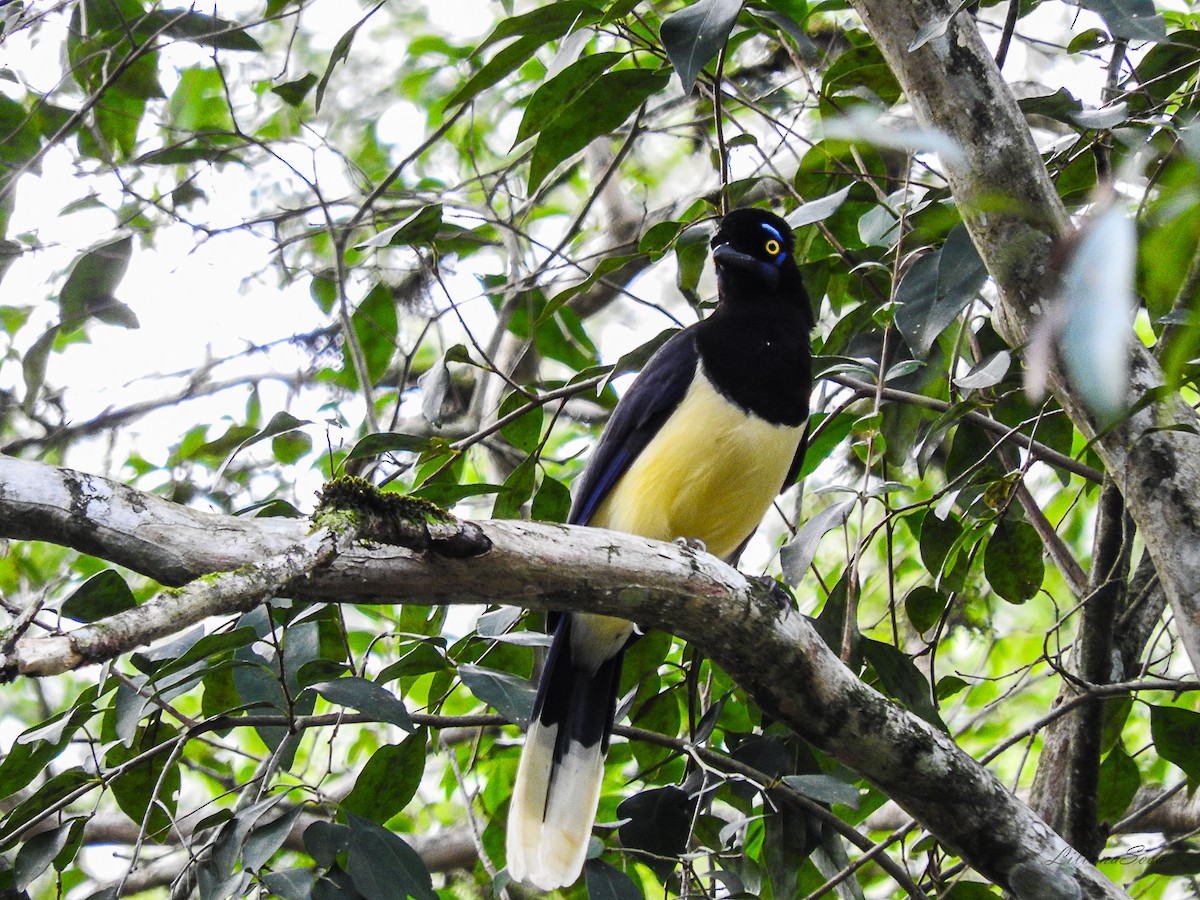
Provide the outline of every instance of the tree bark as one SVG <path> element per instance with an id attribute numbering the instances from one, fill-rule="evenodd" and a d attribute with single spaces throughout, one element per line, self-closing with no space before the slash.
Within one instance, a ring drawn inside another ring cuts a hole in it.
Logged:
<path id="1" fill-rule="evenodd" d="M 752 581 L 713 557 L 678 546 L 602 530 L 506 521 L 479 523 L 492 545 L 487 554 L 467 559 L 449 559 L 396 547 L 353 547 L 289 584 L 289 595 L 320 601 L 411 603 L 511 603 L 539 609 L 587 610 L 619 616 L 685 637 L 726 669 L 763 707 L 764 711 L 876 785 L 983 875 L 1023 898 L 1113 898 L 1126 897 L 947 735 L 873 691 L 840 662 L 804 616 L 782 601 L 773 582 Z M 114 561 L 160 580 L 182 580 L 216 570 L 233 570 L 290 554 L 312 537 L 304 520 L 238 519 L 192 510 L 107 480 L 28 461 L 0 457 L 0 538 L 53 541 Z M 45 641 L 75 653 L 70 635 L 19 636 L 6 660 L 10 669 L 47 658 Z M 145 615 L 151 603 L 169 608 L 176 594 L 167 591 L 137 609 Z"/>
<path id="2" fill-rule="evenodd" d="M 1041 312 L 1053 245 L 1070 224 L 1016 102 L 980 37 L 971 16 L 950 0 L 851 0 L 904 89 L 920 124 L 948 136 L 961 151 L 943 158 L 944 170 L 968 229 L 1001 295 L 993 320 L 999 333 L 1014 349 L 1022 347 Z M 1200 659 L 1200 448 L 1200 420 L 1174 391 L 1131 413 L 1121 426 L 1102 432 L 1058 370 L 1051 373 L 1050 388 L 1077 427 L 1091 441 L 1117 485 L 1156 565 L 1180 635 L 1195 670 Z M 1136 340 L 1130 359 L 1130 405 L 1163 384 L 1162 372 L 1146 348 Z M 911 51 L 923 26 L 946 20 L 945 32 Z"/>

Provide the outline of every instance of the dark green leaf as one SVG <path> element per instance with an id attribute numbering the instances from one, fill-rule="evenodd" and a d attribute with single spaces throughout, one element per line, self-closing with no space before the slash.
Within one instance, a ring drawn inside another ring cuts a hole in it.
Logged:
<path id="1" fill-rule="evenodd" d="M 277 897 L 283 900 L 311 900 L 313 885 L 316 879 L 316 874 L 313 870 L 296 868 L 260 874 L 260 879 L 263 884 L 270 892 L 273 897 Z"/>
<path id="2" fill-rule="evenodd" d="M 310 72 L 299 79 L 284 83 L 273 88 L 271 90 L 289 105 L 295 107 L 300 106 L 317 81 L 317 76 Z"/>
<path id="3" fill-rule="evenodd" d="M 276 818 L 254 829 L 244 841 L 241 852 L 242 865 L 246 870 L 259 871 L 283 845 L 287 838 L 296 819 L 305 809 L 301 806 L 294 806 Z"/>
<path id="4" fill-rule="evenodd" d="M 540 133 L 531 158 L 529 176 L 529 191 L 533 192 L 556 166 L 587 146 L 595 138 L 615 132 L 646 99 L 666 86 L 669 76 L 642 69 L 623 69 L 606 73 L 589 86 Z"/>
<path id="5" fill-rule="evenodd" d="M 532 709 L 535 690 L 528 681 L 508 673 L 471 665 L 460 665 L 457 674 L 473 695 L 493 708 L 511 722 L 523 722 L 529 719 Z"/>
<path id="6" fill-rule="evenodd" d="M 884 692 L 904 705 L 925 720 L 943 731 L 947 730 L 933 703 L 930 686 L 926 678 L 917 668 L 910 657 L 890 644 L 865 638 L 862 644 L 863 654 L 874 668 Z"/>
<path id="7" fill-rule="evenodd" d="M 511 519 L 520 517 L 523 505 L 530 499 L 534 492 L 536 473 L 536 459 L 530 456 L 515 468 L 506 480 L 497 496 L 491 516 L 496 519 Z"/>
<path id="8" fill-rule="evenodd" d="M 560 37 L 569 31 L 591 24 L 599 17 L 594 4 L 581 0 L 560 0 L 545 4 L 530 12 L 502 20 L 477 48 L 477 53 L 498 41 L 520 35 L 540 37 L 547 41 Z"/>
<path id="9" fill-rule="evenodd" d="M 115 302 L 115 293 L 126 272 L 132 252 L 132 237 L 127 236 L 98 246 L 88 251 L 76 261 L 59 295 L 61 323 L 66 326 L 78 327 L 84 319 Z"/>
<path id="10" fill-rule="evenodd" d="M 1190 851 L 1168 851 L 1155 857 L 1142 872 L 1138 878 L 1154 875 L 1177 877 L 1200 875 L 1200 852 Z"/>
<path id="11" fill-rule="evenodd" d="M 623 872 L 596 858 L 586 862 L 584 871 L 588 900 L 645 900 L 642 890 Z"/>
<path id="12" fill-rule="evenodd" d="M 427 735 L 423 728 L 398 744 L 384 745 L 374 752 L 359 774 L 352 789 L 342 802 L 342 809 L 382 824 L 403 810 L 414 797 L 425 771 Z"/>
<path id="13" fill-rule="evenodd" d="M 359 21 L 342 34 L 334 46 L 325 70 L 318 84 L 315 99 L 315 107 L 318 112 L 322 104 L 327 87 L 337 64 L 348 58 L 349 52 L 357 32 L 365 20 Z"/>
<path id="14" fill-rule="evenodd" d="M 76 795 L 81 789 L 98 782 L 98 778 L 94 773 L 90 773 L 79 767 L 72 767 L 56 774 L 42 784 L 29 796 L 8 813 L 0 830 L 0 840 L 6 840 L 18 829 L 47 809 L 68 797 Z"/>
<path id="15" fill-rule="evenodd" d="M 391 432 L 383 432 L 367 435 L 358 441 L 347 456 L 346 461 L 362 458 L 372 458 L 394 451 L 420 453 L 430 450 L 432 444 L 429 437 Z"/>
<path id="16" fill-rule="evenodd" d="M 431 204 L 420 208 L 398 223 L 381 231 L 357 245 L 357 249 L 373 247 L 427 245 L 433 242 L 443 225 L 443 206 L 439 204 Z"/>
<path id="17" fill-rule="evenodd" d="M 139 828 L 145 823 L 146 833 L 153 840 L 160 842 L 168 838 L 170 825 L 174 819 L 181 779 L 178 760 L 171 760 L 171 753 L 166 749 L 129 769 L 111 782 L 112 793 L 120 807 Z M 175 729 L 165 723 L 152 721 L 139 731 L 131 748 L 118 743 L 108 751 L 104 760 L 109 767 L 116 767 L 126 763 L 148 751 L 174 740 L 177 735 Z"/>
<path id="18" fill-rule="evenodd" d="M 217 49 L 261 52 L 262 46 L 247 34 L 244 26 L 234 22 L 188 9 L 171 9 L 167 10 L 148 10 L 139 20 L 138 33 L 147 36 L 159 33 L 181 40 Z"/>
<path id="19" fill-rule="evenodd" d="M 791 540 L 781 548 L 780 555 L 781 566 L 786 582 L 794 587 L 802 581 L 814 557 L 821 538 L 829 531 L 843 526 L 857 502 L 854 497 L 833 504 L 808 519 Z"/>
<path id="20" fill-rule="evenodd" d="M 528 102 L 514 141 L 515 146 L 537 134 L 552 121 L 601 75 L 624 57 L 622 52 L 602 52 L 584 56 L 538 87 Z"/>
<path id="21" fill-rule="evenodd" d="M 1200 713 L 1179 707 L 1153 706 L 1151 710 L 1151 732 L 1158 756 L 1178 766 L 1193 784 L 1200 784 Z"/>
<path id="22" fill-rule="evenodd" d="M 782 780 L 788 787 L 818 802 L 830 804 L 839 803 L 857 809 L 860 801 L 859 791 L 855 786 L 828 774 L 786 775 Z"/>
<path id="23" fill-rule="evenodd" d="M 82 585 L 62 604 L 61 611 L 63 615 L 78 622 L 91 623 L 124 610 L 136 607 L 136 600 L 123 578 L 115 570 L 105 570 L 91 577 Z"/>
<path id="24" fill-rule="evenodd" d="M 531 506 L 531 517 L 534 521 L 562 523 L 567 519 L 571 504 L 571 495 L 568 487 L 560 481 L 548 475 L 543 475 L 542 480 L 533 498 Z"/>
<path id="25" fill-rule="evenodd" d="M 406 731 L 413 731 L 415 727 L 404 704 L 385 688 L 373 682 L 357 676 L 351 676 L 311 685 L 309 689 L 314 691 L 330 702 L 355 709 L 380 721 L 393 724 Z"/>
<path id="26" fill-rule="evenodd" d="M 350 830 L 347 869 L 356 889 L 370 900 L 438 900 L 438 895 L 433 891 L 431 876 L 415 851 L 399 837 L 376 823 L 349 812 L 347 817 Z"/>
<path id="27" fill-rule="evenodd" d="M 1125 751 L 1121 744 L 1117 743 L 1100 764 L 1096 817 L 1098 821 L 1112 824 L 1117 822 L 1129 807 L 1141 784 L 1141 776 L 1137 764 Z"/>
<path id="28" fill-rule="evenodd" d="M 897 291 L 896 300 L 899 305 L 895 318 L 896 324 L 909 347 L 917 357 L 925 358 L 936 339 L 976 297 L 987 276 L 987 272 L 964 226 L 958 225 L 950 234 L 940 252 L 923 257 L 906 272 Z"/>
<path id="29" fill-rule="evenodd" d="M 303 838 L 305 849 L 319 867 L 328 868 L 334 866 L 338 855 L 347 849 L 350 838 L 350 830 L 347 826 L 331 822 L 317 821 L 305 829 Z"/>
<path id="30" fill-rule="evenodd" d="M 1166 38 L 1164 20 L 1156 9 L 1153 0 L 1080 0 L 1080 5 L 1090 9 L 1099 14 L 1111 31 L 1113 36 L 1138 41 L 1162 41 Z"/>
<path id="31" fill-rule="evenodd" d="M 801 868 L 820 841 L 820 823 L 808 815 L 795 804 L 783 804 L 765 817 L 762 859 L 771 882 L 772 894 L 779 897 L 803 896 L 798 884 Z"/>
<path id="32" fill-rule="evenodd" d="M 984 573 L 990 585 L 1002 598 L 1011 603 L 1023 603 L 1035 595 L 1041 586 L 1044 575 L 1043 544 L 1036 530 L 1026 522 L 1006 519 L 1000 521 L 988 542 L 984 556 Z"/>
<path id="33" fill-rule="evenodd" d="M 510 444 L 527 454 L 533 454 L 540 444 L 544 414 L 542 406 L 534 406 L 519 417 L 502 428 L 500 433 Z M 515 412 L 529 402 L 528 394 L 513 390 L 502 401 L 498 411 L 498 418 L 503 418 Z"/>
<path id="34" fill-rule="evenodd" d="M 620 842 L 626 850 L 633 851 L 662 878 L 675 868 L 677 858 L 687 847 L 696 801 L 685 791 L 673 785 L 643 791 L 622 801 L 617 808 L 618 819 L 627 820 L 619 826 Z"/>
<path id="35" fill-rule="evenodd" d="M 924 633 L 937 624 L 945 610 L 949 600 L 939 591 L 929 585 L 917 585 L 906 596 L 904 602 L 906 614 L 913 625 L 919 633 Z"/>
<path id="36" fill-rule="evenodd" d="M 662 24 L 660 35 L 664 49 L 678 74 L 685 93 L 689 93 L 704 66 L 713 59 L 725 44 L 741 9 L 742 0 L 698 0 L 691 5 L 668 16 Z"/>
<path id="37" fill-rule="evenodd" d="M 66 845 L 79 819 L 73 819 L 68 822 L 55 828 L 35 834 L 24 843 L 17 854 L 14 866 L 15 883 L 17 891 L 23 891 L 43 872 L 47 869 Z"/>
<path id="38" fill-rule="evenodd" d="M 971 548 L 975 539 L 970 529 L 966 529 L 953 513 L 948 513 L 945 520 L 940 519 L 931 510 L 924 518 L 921 528 L 920 543 L 920 555 L 928 571 L 937 578 L 937 587 L 943 591 L 956 592 L 964 589 L 971 562 Z"/>

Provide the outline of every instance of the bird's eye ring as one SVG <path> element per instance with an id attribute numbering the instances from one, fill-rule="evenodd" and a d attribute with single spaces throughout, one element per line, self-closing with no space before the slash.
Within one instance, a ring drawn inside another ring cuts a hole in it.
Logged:
<path id="1" fill-rule="evenodd" d="M 781 249 L 781 246 L 779 242 L 773 239 L 770 239 L 765 243 L 764 248 L 769 255 L 774 256 L 780 253 Z"/>

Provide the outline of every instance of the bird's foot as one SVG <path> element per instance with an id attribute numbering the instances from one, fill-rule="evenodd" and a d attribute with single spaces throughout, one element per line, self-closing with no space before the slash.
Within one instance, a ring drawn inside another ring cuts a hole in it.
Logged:
<path id="1" fill-rule="evenodd" d="M 673 543 L 682 548 L 691 550 L 697 552 L 707 552 L 706 544 L 702 540 L 695 538 L 686 538 L 681 536 L 674 539 Z"/>
<path id="2" fill-rule="evenodd" d="M 769 576 L 756 576 L 749 579 L 759 587 L 761 597 L 780 609 L 796 608 L 796 603 L 793 596 L 786 587 L 773 577 Z"/>

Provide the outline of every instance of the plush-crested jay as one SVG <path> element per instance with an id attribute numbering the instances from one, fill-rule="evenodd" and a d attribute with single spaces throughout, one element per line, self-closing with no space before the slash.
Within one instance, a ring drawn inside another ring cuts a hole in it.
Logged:
<path id="1" fill-rule="evenodd" d="M 812 375 L 809 335 L 815 321 L 794 257 L 794 234 L 781 217 L 749 207 L 728 213 L 711 240 L 720 300 L 712 315 L 672 336 L 651 358 L 617 406 L 577 485 L 569 521 L 664 540 L 679 538 L 702 541 L 709 553 L 734 562 L 779 492 L 793 481 L 802 461 Z M 549 891 L 573 883 L 581 873 L 600 795 L 604 759 L 611 733 L 624 649 L 634 632 L 631 622 L 592 613 L 560 615 L 539 687 L 509 811 L 506 867 L 513 878 Z"/>

